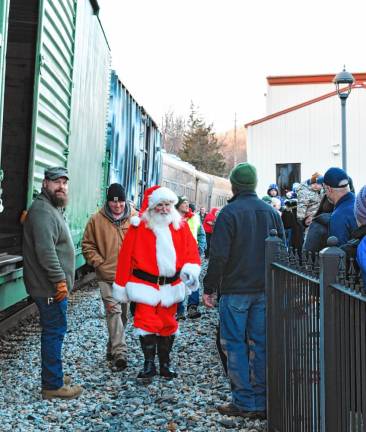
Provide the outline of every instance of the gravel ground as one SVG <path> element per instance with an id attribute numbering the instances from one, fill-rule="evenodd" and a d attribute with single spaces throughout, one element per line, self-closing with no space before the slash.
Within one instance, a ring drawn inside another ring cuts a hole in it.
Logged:
<path id="1" fill-rule="evenodd" d="M 217 322 L 217 310 L 204 310 L 201 319 L 181 321 L 180 330 L 172 354 L 172 363 L 180 376 L 170 382 L 156 376 L 150 385 L 138 384 L 135 378 L 143 363 L 143 357 L 131 324 L 127 327 L 127 342 L 129 347 L 128 368 L 122 372 L 114 371 L 105 359 L 107 331 L 97 288 L 89 286 L 85 289 L 77 291 L 70 298 L 68 318 L 69 326 L 64 345 L 64 370 L 75 383 L 80 383 L 85 391 L 79 399 L 68 401 L 42 401 L 40 394 L 40 329 L 36 320 L 30 320 L 10 336 L 0 339 L 1 384 L 0 395 L 0 431 L 189 431 L 220 431 L 229 429 L 248 432 L 265 431 L 266 422 L 250 421 L 240 418 L 221 416 L 214 407 L 219 404 L 230 400 L 230 388 L 219 363 L 214 342 L 215 327 Z"/>

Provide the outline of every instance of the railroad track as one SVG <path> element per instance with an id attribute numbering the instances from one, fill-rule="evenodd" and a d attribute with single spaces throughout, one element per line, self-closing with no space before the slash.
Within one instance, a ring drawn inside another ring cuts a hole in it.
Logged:
<path id="1" fill-rule="evenodd" d="M 22 322 L 27 320 L 32 317 L 36 317 L 38 314 L 38 310 L 35 303 L 30 299 L 26 299 L 5 310 L 0 312 L 0 337 L 15 330 Z M 95 273 L 88 273 L 81 278 L 75 282 L 73 293 L 87 285 L 95 285 Z"/>

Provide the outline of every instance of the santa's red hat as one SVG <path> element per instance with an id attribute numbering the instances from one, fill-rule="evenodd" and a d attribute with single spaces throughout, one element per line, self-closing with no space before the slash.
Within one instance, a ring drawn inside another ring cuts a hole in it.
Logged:
<path id="1" fill-rule="evenodd" d="M 169 202 L 175 205 L 178 201 L 177 195 L 173 191 L 166 187 L 162 187 L 157 185 L 149 188 L 145 190 L 143 201 L 141 207 L 140 214 L 144 213 L 147 209 L 151 209 L 161 202 Z"/>

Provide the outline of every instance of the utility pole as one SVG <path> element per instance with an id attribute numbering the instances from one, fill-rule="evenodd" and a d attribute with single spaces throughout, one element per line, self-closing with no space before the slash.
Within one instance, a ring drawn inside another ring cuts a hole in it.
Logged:
<path id="1" fill-rule="evenodd" d="M 234 124 L 234 168 L 237 164 L 237 115 L 235 111 Z"/>

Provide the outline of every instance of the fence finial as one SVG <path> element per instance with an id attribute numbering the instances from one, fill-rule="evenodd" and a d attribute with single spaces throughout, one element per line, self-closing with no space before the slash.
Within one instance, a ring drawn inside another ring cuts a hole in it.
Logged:
<path id="1" fill-rule="evenodd" d="M 276 229 L 271 229 L 269 234 L 270 234 L 271 237 L 275 237 L 278 236 L 278 233 Z"/>
<path id="2" fill-rule="evenodd" d="M 327 242 L 327 246 L 330 247 L 335 247 L 337 246 L 339 242 L 337 237 L 333 236 L 332 236 L 328 238 Z"/>

